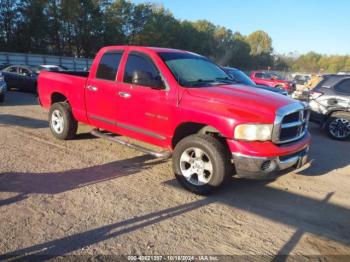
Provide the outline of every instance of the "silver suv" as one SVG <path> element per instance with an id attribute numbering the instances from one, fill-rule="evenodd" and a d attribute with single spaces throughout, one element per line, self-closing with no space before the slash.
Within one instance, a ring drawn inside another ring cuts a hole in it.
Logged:
<path id="1" fill-rule="evenodd" d="M 337 140 L 345 140 L 350 138 L 350 75 L 325 75 L 322 80 L 311 92 L 309 98 L 309 104 L 311 108 L 311 121 L 320 123 L 322 128 L 324 128 L 330 137 Z"/>

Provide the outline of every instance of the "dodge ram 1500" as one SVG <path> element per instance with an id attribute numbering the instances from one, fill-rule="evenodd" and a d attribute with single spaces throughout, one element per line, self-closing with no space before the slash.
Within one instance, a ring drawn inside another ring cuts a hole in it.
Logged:
<path id="1" fill-rule="evenodd" d="M 78 122 L 93 126 L 92 134 L 126 145 L 158 157 L 168 158 L 172 155 L 175 176 L 179 183 L 187 189 L 198 194 L 209 194 L 223 184 L 225 177 L 232 175 L 253 179 L 272 178 L 306 164 L 310 138 L 308 127 L 309 109 L 302 103 L 271 92 L 237 84 L 218 66 L 203 56 L 194 53 L 172 49 L 130 46 L 112 46 L 103 48 L 98 53 L 89 72 L 42 72 L 39 76 L 38 83 L 39 101 L 43 107 L 49 109 L 49 125 L 53 135 L 59 139 L 71 139 L 76 135 Z M 153 151 L 136 143 L 132 144 L 113 134 L 119 134 L 157 146 L 162 149 Z"/>

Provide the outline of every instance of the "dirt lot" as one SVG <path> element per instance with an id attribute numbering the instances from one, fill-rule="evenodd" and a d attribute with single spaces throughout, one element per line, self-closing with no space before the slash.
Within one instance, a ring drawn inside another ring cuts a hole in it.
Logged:
<path id="1" fill-rule="evenodd" d="M 313 139 L 311 151 L 311 164 L 308 168 L 286 175 L 271 183 L 249 181 L 234 179 L 217 194 L 209 197 L 199 197 L 185 191 L 175 182 L 171 169 L 171 161 L 156 160 L 131 149 L 92 137 L 88 133 L 90 127 L 80 126 L 77 140 L 64 142 L 55 140 L 48 129 L 47 112 L 38 106 L 32 94 L 10 92 L 4 105 L 0 106 L 0 254 L 21 256 L 31 254 L 49 254 L 53 255 L 80 254 L 96 255 L 105 254 L 219 255 L 224 254 L 266 255 L 273 256 L 278 254 L 317 255 L 350 255 L 350 142 L 340 142 L 329 140 L 315 125 L 310 126 Z"/>

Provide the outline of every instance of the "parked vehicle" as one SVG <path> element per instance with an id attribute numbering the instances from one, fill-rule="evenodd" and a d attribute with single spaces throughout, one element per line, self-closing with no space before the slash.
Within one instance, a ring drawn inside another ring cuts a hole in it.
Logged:
<path id="1" fill-rule="evenodd" d="M 3 103 L 5 99 L 5 95 L 7 88 L 6 81 L 5 83 L 4 78 L 1 71 L 0 72 L 0 104 L 2 101 Z"/>
<path id="2" fill-rule="evenodd" d="M 229 67 L 223 67 L 225 68 L 221 68 L 237 83 L 242 84 L 248 86 L 254 87 L 262 89 L 276 93 L 284 95 L 288 95 L 288 92 L 283 89 L 277 88 L 268 87 L 268 86 L 257 85 L 243 72 L 238 69 Z"/>
<path id="3" fill-rule="evenodd" d="M 66 71 L 66 68 L 61 66 L 53 65 L 25 66 L 27 65 L 13 65 L 6 68 L 2 71 L 6 82 L 9 89 L 15 88 L 21 90 L 35 92 L 37 92 L 37 80 L 38 76 L 41 71 Z"/>
<path id="4" fill-rule="evenodd" d="M 67 71 L 67 68 L 62 66 L 54 65 L 40 65 L 35 67 L 34 66 L 33 71 L 36 71 L 34 72 L 39 73 L 41 71 Z"/>
<path id="5" fill-rule="evenodd" d="M 322 128 L 324 128 L 330 137 L 337 140 L 345 140 L 350 138 L 350 75 L 325 75 L 320 83 L 311 91 L 310 96 L 311 118 L 312 121 L 320 123 Z"/>
<path id="6" fill-rule="evenodd" d="M 8 88 L 9 89 L 15 88 L 21 90 L 36 92 L 37 86 L 37 78 L 38 74 L 34 71 L 32 67 L 20 65 L 14 65 L 6 68 L 2 71 L 4 78 Z"/>
<path id="7" fill-rule="evenodd" d="M 39 101 L 43 107 L 49 109 L 49 125 L 52 133 L 56 138 L 65 140 L 74 138 L 79 122 L 95 127 L 91 134 L 143 151 L 156 157 L 166 158 L 172 155 L 175 178 L 187 189 L 198 194 L 209 194 L 223 184 L 225 177 L 235 174 L 240 177 L 260 179 L 265 178 L 269 179 L 282 174 L 288 169 L 300 167 L 306 163 L 310 139 L 308 128 L 308 119 L 309 111 L 305 104 L 283 96 L 279 96 L 256 88 L 235 86 L 230 78 L 221 68 L 204 57 L 193 53 L 172 49 L 128 46 L 114 46 L 101 49 L 94 60 L 90 72 L 41 72 L 38 81 Z M 127 142 L 113 133 L 124 135 L 163 148 L 164 151 L 155 151 Z"/>
<path id="8" fill-rule="evenodd" d="M 290 94 L 295 91 L 295 84 L 291 81 L 286 80 L 285 78 L 273 72 L 257 71 L 252 71 L 250 75 L 250 77 L 257 85 L 261 85 L 266 86 L 277 88 L 281 88 L 285 90 Z"/>
<path id="9" fill-rule="evenodd" d="M 294 76 L 294 82 L 298 85 L 304 85 L 310 81 L 311 79 L 311 75 L 305 74 L 298 74 Z"/>

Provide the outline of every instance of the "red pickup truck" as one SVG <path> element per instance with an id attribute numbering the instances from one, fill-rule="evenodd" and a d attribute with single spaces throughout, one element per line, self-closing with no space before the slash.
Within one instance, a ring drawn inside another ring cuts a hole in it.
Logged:
<path id="1" fill-rule="evenodd" d="M 272 72 L 258 71 L 252 71 L 250 75 L 250 78 L 256 83 L 254 84 L 261 85 L 270 87 L 279 88 L 285 90 L 289 93 L 291 93 L 295 91 L 295 84 L 291 81 L 289 81 L 285 79 L 281 76 L 276 73 Z"/>
<path id="2" fill-rule="evenodd" d="M 177 179 L 186 189 L 198 194 L 209 194 L 223 184 L 224 178 L 235 174 L 240 177 L 260 179 L 265 178 L 272 178 L 305 164 L 310 141 L 308 130 L 309 109 L 302 103 L 271 92 L 237 84 L 218 66 L 201 55 L 179 50 L 159 48 L 127 46 L 114 46 L 101 49 L 95 59 L 89 72 L 42 72 L 38 79 L 39 101 L 43 107 L 49 109 L 49 124 L 53 135 L 59 139 L 72 139 L 76 133 L 78 122 L 93 126 L 92 134 L 132 147 L 157 157 L 167 158 L 172 155 L 174 172 Z M 113 134 L 119 134 L 160 147 L 158 151 L 153 151 L 136 143 L 132 144 Z"/>

